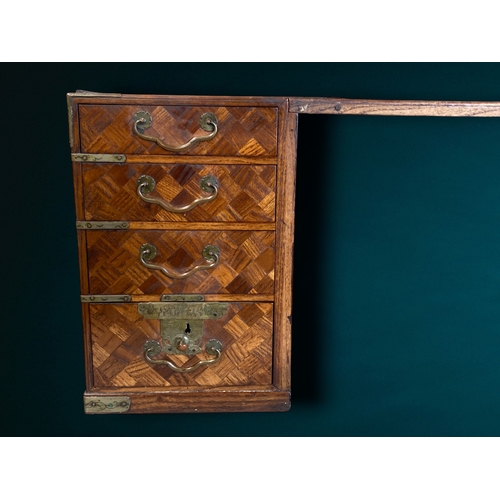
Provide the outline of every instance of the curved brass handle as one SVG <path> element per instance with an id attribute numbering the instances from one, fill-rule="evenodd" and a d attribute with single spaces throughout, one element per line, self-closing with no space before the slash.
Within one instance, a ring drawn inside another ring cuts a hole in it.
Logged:
<path id="1" fill-rule="evenodd" d="M 205 345 L 205 351 L 210 355 L 215 355 L 215 358 L 200 361 L 194 365 L 187 368 L 179 367 L 167 360 L 152 359 L 151 356 L 157 356 L 161 351 L 161 347 L 160 343 L 154 340 L 148 340 L 144 346 L 144 355 L 147 361 L 153 364 L 160 364 L 169 366 L 174 371 L 182 373 L 188 373 L 196 370 L 203 366 L 213 364 L 219 361 L 222 351 L 222 345 L 219 340 L 212 339 Z"/>
<path id="2" fill-rule="evenodd" d="M 146 175 L 141 175 L 137 181 L 137 194 L 142 200 L 148 203 L 160 205 L 164 210 L 175 213 L 184 213 L 190 211 L 200 204 L 211 201 L 216 198 L 218 191 L 218 182 L 216 178 L 210 175 L 203 177 L 200 181 L 200 186 L 203 191 L 213 193 L 209 196 L 204 198 L 198 198 L 189 204 L 184 206 L 176 207 L 160 199 L 147 196 L 146 195 L 154 190 L 156 186 L 156 182 L 153 177 Z"/>
<path id="3" fill-rule="evenodd" d="M 214 268 L 219 262 L 220 256 L 220 252 L 219 248 L 213 245 L 208 245 L 203 248 L 202 253 L 203 258 L 210 264 L 198 265 L 183 273 L 178 274 L 168 270 L 164 266 L 150 263 L 149 261 L 153 260 L 157 254 L 157 248 L 153 245 L 149 243 L 145 243 L 140 248 L 139 258 L 141 263 L 146 267 L 150 269 L 159 270 L 169 278 L 178 279 L 183 279 L 188 277 L 200 270 Z"/>
<path id="4" fill-rule="evenodd" d="M 139 111 L 132 116 L 134 121 L 133 128 L 134 133 L 138 135 L 142 139 L 153 142 L 162 148 L 168 151 L 177 152 L 183 151 L 191 147 L 200 142 L 210 140 L 214 138 L 218 131 L 218 120 L 215 114 L 211 113 L 204 113 L 200 118 L 200 127 L 204 130 L 211 133 L 209 135 L 193 137 L 185 144 L 178 146 L 168 145 L 159 138 L 144 134 L 139 130 L 144 130 L 148 128 L 152 125 L 152 116 L 146 111 Z"/>

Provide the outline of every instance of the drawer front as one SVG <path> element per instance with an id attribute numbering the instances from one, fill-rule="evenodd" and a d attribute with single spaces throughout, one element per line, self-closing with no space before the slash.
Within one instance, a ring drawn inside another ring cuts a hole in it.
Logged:
<path id="1" fill-rule="evenodd" d="M 142 295 L 195 293 L 208 294 L 274 294 L 274 265 L 275 233 L 271 231 L 165 231 L 161 230 L 127 231 L 106 231 L 95 230 L 87 232 L 87 245 L 90 294 L 121 294 Z M 217 265 L 209 268 L 202 268 L 185 278 L 171 278 L 162 271 L 148 268 L 141 261 L 141 247 L 148 242 L 156 248 L 156 256 L 151 260 L 143 253 L 143 260 L 148 263 L 162 266 L 168 273 L 177 275 L 190 272 L 197 266 L 210 265 L 210 259 L 204 258 L 204 250 L 208 245 L 217 247 L 219 254 Z"/>
<path id="2" fill-rule="evenodd" d="M 220 358 L 213 364 L 201 365 L 192 372 L 178 373 L 166 365 L 149 362 L 144 355 L 146 341 L 156 341 L 163 345 L 160 320 L 145 318 L 139 311 L 137 304 L 89 304 L 92 345 L 92 360 L 94 388 L 143 387 L 209 387 L 270 385 L 272 381 L 272 369 L 273 305 L 269 303 L 230 303 L 225 314 L 221 318 L 204 320 L 201 345 L 205 346 L 213 338 L 221 344 Z M 183 369 L 193 366 L 202 361 L 212 358 L 203 351 L 193 356 L 161 353 L 150 358 L 154 360 L 166 360 Z"/>
<path id="3" fill-rule="evenodd" d="M 150 154 L 161 155 L 183 155 L 257 156 L 255 157 L 277 156 L 277 108 L 267 107 L 170 106 L 102 105 L 80 104 L 79 108 L 81 151 L 91 153 Z M 151 125 L 143 130 L 139 125 L 138 132 L 157 139 L 170 146 L 178 147 L 186 144 L 194 138 L 211 135 L 200 127 L 200 118 L 206 113 L 212 113 L 216 116 L 218 131 L 212 139 L 196 142 L 192 146 L 180 151 L 168 151 L 155 142 L 140 137 L 134 130 L 134 125 L 137 121 L 136 112 L 145 111 L 151 118 Z"/>
<path id="4" fill-rule="evenodd" d="M 162 165 L 138 164 L 83 164 L 83 183 L 85 218 L 91 220 L 159 221 L 166 222 L 172 221 L 271 222 L 275 220 L 276 165 L 200 165 L 184 164 Z M 217 192 L 213 186 L 215 182 Z M 186 211 L 176 212 L 180 209 Z"/>

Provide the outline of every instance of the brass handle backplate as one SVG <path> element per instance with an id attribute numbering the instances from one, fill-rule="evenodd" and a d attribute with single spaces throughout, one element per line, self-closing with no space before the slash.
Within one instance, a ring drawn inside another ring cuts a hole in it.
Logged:
<path id="1" fill-rule="evenodd" d="M 149 363 L 166 365 L 174 371 L 182 373 L 188 373 L 196 370 L 204 366 L 213 364 L 219 361 L 222 351 L 222 346 L 221 342 L 215 339 L 211 339 L 205 346 L 205 350 L 207 354 L 216 356 L 215 357 L 207 360 L 200 360 L 199 362 L 192 366 L 185 368 L 180 367 L 165 359 L 153 359 L 152 356 L 155 356 L 161 353 L 162 349 L 161 345 L 158 341 L 152 340 L 145 341 L 144 350 L 144 356 Z"/>
<path id="2" fill-rule="evenodd" d="M 152 116 L 146 111 L 138 111 L 133 116 L 134 123 L 133 126 L 133 130 L 136 135 L 142 139 L 153 142 L 165 150 L 175 152 L 181 152 L 195 145 L 200 142 L 210 140 L 214 138 L 218 131 L 218 120 L 215 114 L 211 113 L 204 113 L 200 118 L 199 126 L 210 134 L 203 136 L 192 137 L 187 143 L 177 146 L 167 144 L 161 139 L 157 137 L 146 135 L 142 131 L 152 126 Z"/>
<path id="3" fill-rule="evenodd" d="M 208 245 L 203 248 L 202 253 L 203 258 L 209 263 L 207 264 L 200 264 L 183 273 L 176 273 L 167 269 L 167 268 L 162 265 L 150 263 L 157 256 L 157 249 L 153 244 L 145 243 L 140 247 L 139 256 L 141 264 L 150 269 L 156 270 L 160 271 L 168 277 L 175 279 L 184 279 L 189 277 L 198 271 L 213 268 L 219 263 L 220 257 L 220 251 L 218 247 L 213 245 Z"/>
<path id="4" fill-rule="evenodd" d="M 160 199 L 147 196 L 147 194 L 152 192 L 156 186 L 156 182 L 153 177 L 146 175 L 141 175 L 137 181 L 137 193 L 140 198 L 147 203 L 156 204 L 160 206 L 165 210 L 174 213 L 185 213 L 190 211 L 200 204 L 209 202 L 216 198 L 218 191 L 218 182 L 216 178 L 210 175 L 203 177 L 200 181 L 200 186 L 203 191 L 211 193 L 208 197 L 198 198 L 189 204 L 182 206 L 175 206 Z"/>

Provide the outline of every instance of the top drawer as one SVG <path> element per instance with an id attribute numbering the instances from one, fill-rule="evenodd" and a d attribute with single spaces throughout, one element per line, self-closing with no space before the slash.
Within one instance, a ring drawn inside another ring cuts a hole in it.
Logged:
<path id="1" fill-rule="evenodd" d="M 272 107 L 167 106 L 105 105 L 79 104 L 79 111 L 81 151 L 89 153 L 108 153 L 170 155 L 198 155 L 272 157 L 277 155 L 277 120 L 278 108 Z M 210 119 L 205 131 L 200 125 L 201 116 L 211 112 L 217 118 L 217 131 L 214 136 Z M 202 138 L 213 134 L 211 139 L 192 141 L 189 147 L 175 151 L 170 151 L 161 146 L 160 143 L 177 148 L 185 145 L 195 138 Z M 159 140 L 157 142 L 139 137 L 140 134 Z M 138 122 L 140 116 L 144 121 Z M 136 114 L 141 111 L 146 113 Z"/>

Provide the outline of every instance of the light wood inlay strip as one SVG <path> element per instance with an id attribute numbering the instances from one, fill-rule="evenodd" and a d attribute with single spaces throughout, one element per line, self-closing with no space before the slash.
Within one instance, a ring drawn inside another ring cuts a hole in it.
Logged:
<path id="1" fill-rule="evenodd" d="M 274 294 L 244 294 L 240 295 L 232 294 L 207 294 L 203 296 L 205 301 L 210 302 L 274 302 Z M 150 302 L 159 302 L 161 297 L 158 295 L 132 295 L 129 303 Z M 187 295 L 193 295 L 192 293 Z"/>
<path id="2" fill-rule="evenodd" d="M 234 302 L 274 302 L 274 294 L 266 294 L 254 295 L 250 294 L 236 295 L 223 295 L 221 294 L 217 295 L 205 295 L 205 301 L 209 301 Z"/>
<path id="3" fill-rule="evenodd" d="M 96 387 L 86 393 L 90 396 L 102 395 L 107 396 L 110 394 L 137 393 L 147 392 L 153 394 L 165 394 L 170 395 L 188 392 L 193 393 L 223 393 L 234 392 L 251 393 L 258 392 L 262 393 L 275 392 L 280 392 L 272 385 L 265 384 L 257 386 L 253 385 L 243 386 L 206 387 L 202 386 L 176 386 L 172 387 L 158 386 L 126 387 Z"/>
<path id="4" fill-rule="evenodd" d="M 222 230 L 227 231 L 243 231 L 247 230 L 252 231 L 275 231 L 275 223 L 240 223 L 218 222 L 130 222 L 129 229 L 138 230 L 168 230 L 187 231 L 196 230 L 211 231 L 209 230 L 218 231 Z"/>
<path id="5" fill-rule="evenodd" d="M 394 100 L 366 100 L 335 98 L 290 98 L 290 111 L 305 114 L 365 115 L 412 116 L 472 117 L 500 117 L 500 102 L 430 101 Z"/>
<path id="6" fill-rule="evenodd" d="M 208 155 L 204 156 L 184 156 L 148 155 L 126 155 L 126 163 L 144 163 L 167 164 L 185 163 L 219 165 L 253 165 L 266 164 L 275 165 L 277 162 L 277 157 L 224 157 L 220 156 L 216 157 L 212 157 Z"/>

